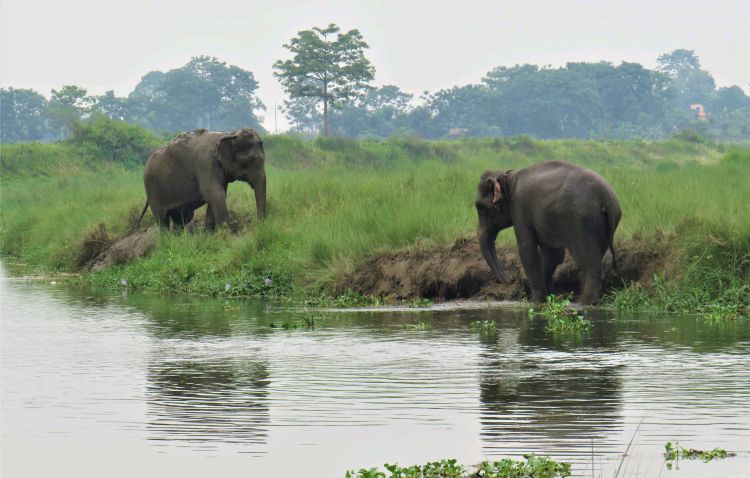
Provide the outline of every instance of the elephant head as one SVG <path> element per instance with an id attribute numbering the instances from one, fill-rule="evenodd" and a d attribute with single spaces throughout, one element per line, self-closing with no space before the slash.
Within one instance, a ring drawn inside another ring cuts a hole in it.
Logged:
<path id="1" fill-rule="evenodd" d="M 495 247 L 495 240 L 500 231 L 513 225 L 511 213 L 508 177 L 508 173 L 504 172 L 488 171 L 481 175 L 475 204 L 479 220 L 477 235 L 482 255 L 500 282 L 506 281 L 506 277 L 499 264 Z"/>
<path id="2" fill-rule="evenodd" d="M 264 165 L 265 161 L 265 155 L 262 141 L 256 132 L 251 129 L 241 129 L 225 135 L 219 141 L 216 148 L 216 157 L 222 166 L 230 181 L 239 180 L 247 182 L 254 189 L 258 216 L 260 218 L 266 217 L 266 178 Z"/>

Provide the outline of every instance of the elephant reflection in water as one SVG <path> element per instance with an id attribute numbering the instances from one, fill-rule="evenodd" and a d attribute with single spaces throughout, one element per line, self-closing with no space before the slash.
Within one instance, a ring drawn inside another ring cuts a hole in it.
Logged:
<path id="1" fill-rule="evenodd" d="M 238 363 L 227 360 L 210 362 L 190 360 L 186 361 L 169 361 L 152 363 L 149 368 L 147 394 L 147 410 L 150 439 L 181 442 L 211 443 L 266 444 L 269 421 L 268 396 L 269 373 L 267 363 L 262 360 Z"/>
<path id="2" fill-rule="evenodd" d="M 144 314 L 146 328 L 153 343 L 147 376 L 147 420 L 151 439 L 175 442 L 265 444 L 269 422 L 268 389 L 270 378 L 268 364 L 261 351 L 261 345 L 267 332 L 253 321 L 247 321 L 247 315 L 259 314 L 263 307 L 262 303 L 244 302 L 241 310 L 225 310 L 224 301 L 183 296 L 158 297 L 134 294 L 127 299 L 127 304 Z M 213 345 L 237 340 L 238 344 L 230 350 Z"/>
<path id="3" fill-rule="evenodd" d="M 562 448 L 566 442 L 586 443 L 590 440 L 601 442 L 621 422 L 622 365 L 609 363 L 606 354 L 593 354 L 581 359 L 562 359 L 556 352 L 568 349 L 556 342 L 554 337 L 544 331 L 544 321 L 528 321 L 524 327 L 505 329 L 499 326 L 496 340 L 483 342 L 483 351 L 480 356 L 483 364 L 480 373 L 481 435 L 487 449 L 500 449 L 507 443 L 532 440 L 534 447 L 551 441 L 553 448 Z M 593 334 L 582 346 L 610 348 L 612 338 L 601 339 Z"/>

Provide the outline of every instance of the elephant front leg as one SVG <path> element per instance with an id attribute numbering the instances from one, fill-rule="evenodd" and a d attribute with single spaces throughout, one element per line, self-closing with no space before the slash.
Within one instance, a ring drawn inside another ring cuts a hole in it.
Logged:
<path id="1" fill-rule="evenodd" d="M 213 231 L 225 223 L 228 215 L 225 197 L 223 196 L 219 198 L 216 198 L 208 203 L 207 208 L 205 226 L 207 231 Z"/>
<path id="2" fill-rule="evenodd" d="M 599 262 L 598 266 L 593 264 L 586 269 L 582 271 L 583 275 L 582 279 L 583 283 L 583 289 L 580 301 L 582 304 L 589 305 L 596 304 L 599 300 L 601 295 L 602 281 L 602 271 L 603 273 L 601 262 Z"/>

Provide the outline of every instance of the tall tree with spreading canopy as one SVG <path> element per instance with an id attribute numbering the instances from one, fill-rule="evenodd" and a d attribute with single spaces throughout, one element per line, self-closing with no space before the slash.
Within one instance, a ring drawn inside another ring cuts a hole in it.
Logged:
<path id="1" fill-rule="evenodd" d="M 322 103 L 323 115 L 323 135 L 327 137 L 329 128 L 329 108 L 337 106 L 337 102 L 350 99 L 369 87 L 368 82 L 374 78 L 374 68 L 364 55 L 364 49 L 369 47 L 357 29 L 342 33 L 337 25 L 331 24 L 323 29 L 315 27 L 311 30 L 302 31 L 284 47 L 294 55 L 292 59 L 275 62 L 273 66 L 275 70 L 274 74 L 292 99 L 303 98 L 315 98 L 317 103 Z"/>

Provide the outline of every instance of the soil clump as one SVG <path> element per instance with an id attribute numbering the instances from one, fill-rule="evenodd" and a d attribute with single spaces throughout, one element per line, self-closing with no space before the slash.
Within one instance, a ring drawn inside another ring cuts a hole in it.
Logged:
<path id="1" fill-rule="evenodd" d="M 147 229 L 139 229 L 120 239 L 113 238 L 108 235 L 104 225 L 100 224 L 98 229 L 88 234 L 81 245 L 77 263 L 79 268 L 91 272 L 98 272 L 115 265 L 123 264 L 148 255 L 155 249 L 158 238 L 158 226 L 153 226 Z"/>
<path id="2" fill-rule="evenodd" d="M 424 298 L 440 301 L 460 299 L 485 300 L 518 300 L 528 297 L 530 290 L 516 247 L 501 246 L 497 248 L 497 256 L 508 278 L 507 282 L 499 283 L 483 258 L 476 238 L 461 238 L 450 246 L 400 252 L 388 252 L 373 257 L 357 266 L 353 272 L 341 278 L 334 287 L 334 292 L 341 293 L 348 289 L 352 289 L 363 294 L 387 297 L 397 300 Z M 610 253 L 605 254 L 603 292 L 622 287 L 629 282 L 647 282 L 658 272 L 664 271 L 668 261 L 669 239 L 658 233 L 655 238 L 638 238 L 616 241 L 615 250 L 621 275 L 615 274 Z M 580 294 L 581 287 L 579 273 L 570 255 L 566 252 L 565 260 L 557 269 L 553 277 L 555 293 L 573 293 L 574 298 Z"/>

